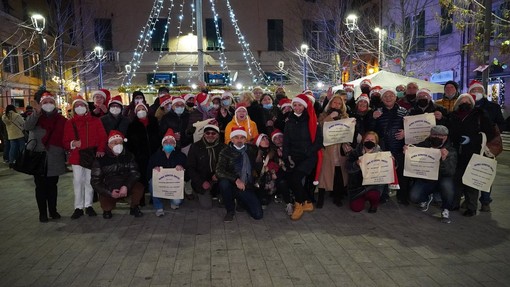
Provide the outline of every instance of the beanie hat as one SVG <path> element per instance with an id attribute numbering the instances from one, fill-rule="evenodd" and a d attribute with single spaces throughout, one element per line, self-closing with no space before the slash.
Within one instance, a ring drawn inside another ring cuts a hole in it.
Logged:
<path id="1" fill-rule="evenodd" d="M 279 135 L 282 135 L 283 137 L 283 133 L 278 129 L 275 129 L 271 134 L 271 141 L 274 141 L 274 138 Z"/>
<path id="2" fill-rule="evenodd" d="M 438 125 L 433 127 L 432 126 L 430 133 L 432 135 L 448 135 L 449 133 L 449 131 L 447 127 L 443 125 Z"/>
<path id="3" fill-rule="evenodd" d="M 188 93 L 190 94 L 186 94 L 184 97 L 184 100 L 187 101 L 192 98 L 195 99 L 195 95 L 191 93 Z"/>
<path id="4" fill-rule="evenodd" d="M 371 80 L 369 79 L 365 79 L 360 82 L 360 86 L 364 85 L 368 85 L 370 88 L 372 85 Z"/>
<path id="5" fill-rule="evenodd" d="M 87 108 L 88 110 L 88 103 L 84 100 L 82 96 L 78 95 L 77 95 L 73 101 L 72 104 L 73 108 L 74 106 L 77 102 L 82 102 Z"/>
<path id="6" fill-rule="evenodd" d="M 264 137 L 268 138 L 266 137 L 268 137 L 266 134 L 262 133 L 258 135 L 255 141 L 256 146 L 259 147 L 261 142 Z"/>
<path id="7" fill-rule="evenodd" d="M 111 130 L 108 137 L 108 143 L 110 143 L 115 140 L 120 139 L 125 142 L 127 142 L 127 140 L 123 134 L 120 131 L 116 130 Z"/>
<path id="8" fill-rule="evenodd" d="M 196 99 L 195 97 L 197 103 L 201 105 L 205 105 L 205 104 L 209 99 L 209 95 L 205 93 L 199 93 L 198 95 L 197 93 Z"/>
<path id="9" fill-rule="evenodd" d="M 53 95 L 49 92 L 44 92 L 41 97 L 39 102 L 41 103 L 43 100 L 50 99 L 54 101 L 55 101 L 55 99 Z"/>
<path id="10" fill-rule="evenodd" d="M 230 135 L 230 139 L 231 139 L 236 136 L 239 135 L 246 137 L 247 137 L 247 132 L 246 132 L 244 127 L 240 126 L 233 126 Z"/>
<path id="11" fill-rule="evenodd" d="M 472 80 L 469 84 L 468 93 L 471 93 L 471 90 L 475 88 L 482 88 L 485 94 L 485 89 L 482 83 L 476 80 Z"/>
<path id="12" fill-rule="evenodd" d="M 308 108 L 309 104 L 310 104 L 311 107 L 311 101 L 307 95 L 305 94 L 300 94 L 298 95 L 291 100 L 292 104 L 296 102 L 301 104 L 302 105 L 306 108 Z"/>
<path id="13" fill-rule="evenodd" d="M 185 100 L 181 97 L 179 96 L 176 96 L 172 97 L 172 102 L 171 102 L 173 106 L 176 103 L 180 102 L 184 104 L 185 104 Z"/>
<path id="14" fill-rule="evenodd" d="M 219 127 L 215 125 L 211 124 L 207 124 L 206 126 L 205 124 L 203 131 L 205 132 L 209 130 L 213 130 L 217 132 L 218 133 L 220 132 Z"/>
<path id="15" fill-rule="evenodd" d="M 132 95 L 132 98 L 135 98 L 137 96 L 143 96 L 145 98 L 144 94 L 142 93 L 144 92 L 138 91 L 134 91 Z"/>
<path id="16" fill-rule="evenodd" d="M 432 93 L 429 89 L 425 88 L 423 88 L 417 91 L 417 96 L 419 96 L 421 94 L 426 94 L 427 97 L 430 101 L 432 98 Z"/>
<path id="17" fill-rule="evenodd" d="M 175 142 L 175 136 L 174 131 L 170 128 L 168 128 L 163 138 L 162 139 L 161 143 L 163 144 L 165 140 L 169 139 L 173 139 Z"/>
<path id="18" fill-rule="evenodd" d="M 459 88 L 458 83 L 452 80 L 448 81 L 445 83 L 445 86 L 450 84 L 454 86 L 457 91 L 458 91 Z"/>
<path id="19" fill-rule="evenodd" d="M 160 97 L 160 106 L 164 107 L 165 106 L 169 104 L 171 104 L 172 100 L 172 98 L 169 94 L 165 94 Z"/>
<path id="20" fill-rule="evenodd" d="M 110 99 L 110 102 L 109 100 L 108 106 L 109 106 L 114 103 L 118 104 L 122 107 L 123 106 L 122 99 L 120 95 L 117 95 Z"/>
<path id="21" fill-rule="evenodd" d="M 356 104 L 361 101 L 366 101 L 368 105 L 370 105 L 370 101 L 369 97 L 365 94 L 361 94 L 358 98 L 357 97 Z"/>
<path id="22" fill-rule="evenodd" d="M 284 99 L 281 99 L 278 103 L 279 108 L 282 109 L 288 106 L 291 106 L 292 100 L 287 98 L 282 98 Z"/>

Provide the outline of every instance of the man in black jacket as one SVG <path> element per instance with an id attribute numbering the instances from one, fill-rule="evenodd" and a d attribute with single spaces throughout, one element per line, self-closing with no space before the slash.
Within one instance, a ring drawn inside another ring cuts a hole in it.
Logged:
<path id="1" fill-rule="evenodd" d="M 108 219 L 112 218 L 112 211 L 115 207 L 118 199 L 131 196 L 131 202 L 130 215 L 137 217 L 144 216 L 138 207 L 144 191 L 144 186 L 138 180 L 140 176 L 134 155 L 124 149 L 123 143 L 125 138 L 123 134 L 116 130 L 112 130 L 109 135 L 108 140 L 108 148 L 105 156 L 101 158 L 97 158 L 93 165 L 91 175 L 91 184 L 94 190 L 99 193 L 99 199 L 101 207 L 103 210 L 103 218 Z"/>
<path id="2" fill-rule="evenodd" d="M 235 199 L 237 199 L 237 204 L 242 204 L 253 218 L 258 220 L 263 217 L 262 207 L 254 190 L 254 184 L 256 181 L 254 177 L 255 169 L 255 160 L 257 153 L 257 148 L 251 144 L 246 144 L 247 134 L 243 127 L 233 127 L 230 135 L 231 143 L 220 152 L 218 163 L 216 167 L 216 175 L 219 181 L 219 188 L 222 194 L 227 213 L 224 218 L 225 223 L 233 221 L 235 214 Z"/>

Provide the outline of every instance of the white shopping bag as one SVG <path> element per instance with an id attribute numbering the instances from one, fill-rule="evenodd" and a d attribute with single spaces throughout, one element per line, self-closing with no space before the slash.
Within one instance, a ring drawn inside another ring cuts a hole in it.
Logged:
<path id="1" fill-rule="evenodd" d="M 324 122 L 323 125 L 323 145 L 327 146 L 339 143 L 351 143 L 353 140 L 355 130 L 356 120 L 355 118 L 348 118 L 334 121 Z"/>
<path id="2" fill-rule="evenodd" d="M 404 176 L 432 180 L 438 180 L 440 162 L 441 158 L 441 149 L 415 147 L 411 145 L 407 149 L 405 154 L 404 171 Z"/>
<path id="3" fill-rule="evenodd" d="M 486 147 L 486 135 L 482 132 L 482 148 L 479 154 L 473 154 L 463 175 L 462 180 L 463 184 L 482 191 L 486 192 L 490 192 L 490 188 L 495 178 L 496 174 L 497 162 L 495 159 L 483 156 L 484 150 Z"/>
<path id="4" fill-rule="evenodd" d="M 362 173 L 363 177 L 363 181 L 362 185 L 373 185 L 390 184 L 395 181 L 395 176 L 393 160 L 391 152 L 378 152 L 376 153 L 367 153 L 360 157 L 361 162 L 360 166 Z"/>
<path id="5" fill-rule="evenodd" d="M 436 121 L 434 113 L 427 113 L 418 115 L 410 116 L 404 116 L 404 122 L 405 144 L 416 144 L 421 142 L 427 138 L 430 134 L 430 131 L 432 127 L 436 126 Z"/>

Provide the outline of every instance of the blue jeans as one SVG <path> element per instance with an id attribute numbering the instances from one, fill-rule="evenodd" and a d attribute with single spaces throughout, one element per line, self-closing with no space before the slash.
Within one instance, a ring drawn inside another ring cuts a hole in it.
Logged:
<path id="1" fill-rule="evenodd" d="M 435 192 L 438 188 L 441 195 L 442 203 L 442 208 L 451 210 L 453 208 L 453 204 L 455 193 L 455 186 L 453 177 L 441 177 L 437 180 L 416 179 L 414 184 L 411 188 L 410 193 L 410 200 L 415 203 L 423 202 L 428 200 L 429 196 Z"/>
<path id="2" fill-rule="evenodd" d="M 5 162 L 9 162 L 10 143 L 10 141 L 8 140 L 4 140 L 3 143 L 4 143 L 3 150 L 3 159 Z"/>
<path id="3" fill-rule="evenodd" d="M 15 139 L 13 140 L 9 140 L 10 144 L 9 157 L 9 163 L 14 163 L 17 157 L 21 151 L 25 143 L 23 136 L 22 138 Z"/>
<path id="4" fill-rule="evenodd" d="M 219 179 L 219 188 L 222 195 L 224 201 L 225 207 L 228 213 L 235 213 L 235 199 L 241 202 L 248 212 L 253 218 L 257 220 L 262 219 L 263 215 L 263 212 L 261 204 L 257 196 L 253 190 L 246 190 L 242 191 L 237 188 L 234 183 L 231 182 L 227 179 Z"/>
<path id="5" fill-rule="evenodd" d="M 151 194 L 153 201 L 153 206 L 156 210 L 159 209 L 163 209 L 163 200 L 162 198 L 154 197 L 153 195 L 152 180 L 153 179 L 149 180 L 149 190 Z M 184 199 L 170 199 L 170 203 L 173 205 L 175 205 L 179 206 L 182 204 L 183 200 Z"/>
<path id="6" fill-rule="evenodd" d="M 491 193 L 492 187 L 491 187 L 489 192 L 485 192 L 481 191 L 479 200 L 481 204 L 490 204 L 492 202 Z"/>

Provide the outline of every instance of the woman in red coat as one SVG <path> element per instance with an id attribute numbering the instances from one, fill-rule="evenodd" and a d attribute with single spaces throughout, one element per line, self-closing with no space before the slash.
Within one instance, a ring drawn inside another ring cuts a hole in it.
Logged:
<path id="1" fill-rule="evenodd" d="M 70 151 L 69 163 L 71 163 L 73 171 L 73 182 L 75 198 L 74 204 L 75 210 L 71 218 L 76 219 L 80 217 L 84 214 L 84 209 L 88 216 L 95 216 L 97 215 L 92 206 L 93 200 L 93 190 L 90 183 L 91 177 L 91 169 L 80 166 L 80 157 L 79 150 L 96 147 L 96 157 L 104 157 L 107 138 L 102 122 L 99 118 L 91 116 L 89 111 L 87 102 L 82 97 L 78 96 L 72 104 L 73 117 L 65 123 L 63 143 L 65 148 Z"/>

